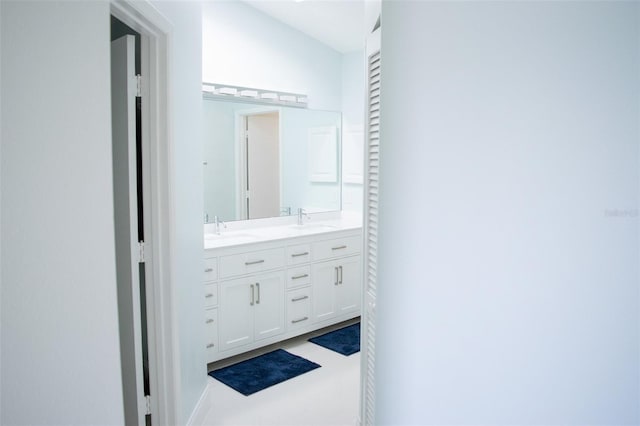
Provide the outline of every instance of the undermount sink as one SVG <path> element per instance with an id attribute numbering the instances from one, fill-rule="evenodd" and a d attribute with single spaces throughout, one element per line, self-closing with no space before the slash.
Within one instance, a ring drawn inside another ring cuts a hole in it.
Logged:
<path id="1" fill-rule="evenodd" d="M 333 225 L 324 224 L 316 223 L 308 223 L 301 225 L 290 225 L 289 228 L 298 231 L 305 232 L 303 231 L 314 232 L 329 231 L 337 229 L 337 227 Z"/>
<path id="2" fill-rule="evenodd" d="M 246 233 L 230 232 L 231 233 L 211 234 L 205 234 L 205 240 L 214 241 L 227 241 L 232 240 L 239 243 L 244 242 L 254 241 L 257 239 L 254 235 Z"/>

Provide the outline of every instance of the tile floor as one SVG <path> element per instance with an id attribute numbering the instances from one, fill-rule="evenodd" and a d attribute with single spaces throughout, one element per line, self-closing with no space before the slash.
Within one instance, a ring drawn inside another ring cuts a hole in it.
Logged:
<path id="1" fill-rule="evenodd" d="M 353 426 L 358 424 L 360 376 L 360 353 L 344 356 L 315 344 L 305 341 L 311 337 L 339 327 L 334 327 L 284 342 L 277 346 L 271 346 L 258 352 L 252 352 L 249 358 L 272 350 L 279 347 L 317 363 L 322 367 L 258 392 L 249 396 L 245 396 L 208 376 L 208 388 L 198 409 L 192 418 L 192 426 L 215 425 L 255 425 L 302 426 L 306 425 L 323 426 Z M 209 367 L 219 368 L 228 363 L 211 364 Z"/>

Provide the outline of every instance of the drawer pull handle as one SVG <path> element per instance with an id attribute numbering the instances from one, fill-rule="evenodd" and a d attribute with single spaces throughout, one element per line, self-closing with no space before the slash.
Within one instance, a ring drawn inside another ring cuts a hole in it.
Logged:
<path id="1" fill-rule="evenodd" d="M 206 293 L 205 298 L 212 298 L 214 295 L 210 293 L 208 294 L 207 295 Z"/>
<path id="2" fill-rule="evenodd" d="M 307 299 L 310 297 L 307 295 L 303 295 L 305 296 L 301 296 L 291 299 L 291 302 L 295 302 Z"/>
<path id="3" fill-rule="evenodd" d="M 213 268 L 206 268 L 204 271 L 204 272 L 209 273 L 209 272 L 213 272 Z"/>
<path id="4" fill-rule="evenodd" d="M 245 262 L 245 265 L 248 266 L 258 264 L 264 263 L 266 261 L 264 260 L 259 260 L 255 261 Z"/>
<path id="5" fill-rule="evenodd" d="M 292 254 L 291 257 L 298 257 L 310 255 L 309 254 L 308 250 L 307 252 L 299 253 Z"/>
<path id="6" fill-rule="evenodd" d="M 207 349 L 213 348 L 215 345 L 212 343 L 210 343 L 206 345 Z"/>
<path id="7" fill-rule="evenodd" d="M 340 245 L 342 246 L 332 247 L 332 250 L 338 250 L 345 249 L 348 247 L 345 245 Z"/>
<path id="8" fill-rule="evenodd" d="M 299 319 L 293 320 L 290 322 L 293 324 L 308 320 L 308 317 L 305 316 L 305 317 Z"/>
<path id="9" fill-rule="evenodd" d="M 206 324 L 209 324 L 214 322 L 214 320 L 212 319 L 207 319 L 206 322 Z"/>
<path id="10" fill-rule="evenodd" d="M 309 276 L 309 274 L 305 274 L 307 273 L 295 276 L 292 276 L 291 279 L 294 280 L 305 278 Z"/>
<path id="11" fill-rule="evenodd" d="M 338 286 L 340 282 L 339 279 L 339 267 L 334 267 L 335 273 L 335 278 L 334 285 Z"/>
<path id="12" fill-rule="evenodd" d="M 255 302 L 255 295 L 254 286 L 252 283 L 250 286 L 250 306 L 253 306 Z"/>

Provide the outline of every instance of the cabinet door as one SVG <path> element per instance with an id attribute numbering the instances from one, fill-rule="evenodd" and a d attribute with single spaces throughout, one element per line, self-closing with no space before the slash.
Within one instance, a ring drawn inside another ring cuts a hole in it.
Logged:
<path id="1" fill-rule="evenodd" d="M 254 320 L 255 340 L 271 337 L 284 332 L 284 276 L 282 272 L 281 273 L 258 276 L 254 278 L 255 291 Z"/>
<path id="2" fill-rule="evenodd" d="M 222 351 L 251 343 L 253 340 L 253 309 L 255 305 L 255 299 L 254 290 L 255 282 L 244 277 L 243 279 L 233 280 L 220 283 L 219 318 L 219 336 L 220 350 Z"/>
<path id="3" fill-rule="evenodd" d="M 313 315 L 314 321 L 323 321 L 337 316 L 336 305 L 336 287 L 338 286 L 339 274 L 339 262 L 335 261 L 328 261 L 312 265 L 313 269 L 312 273 L 313 279 Z"/>
<path id="4" fill-rule="evenodd" d="M 338 315 L 354 312 L 359 310 L 361 306 L 361 260 L 360 256 L 342 259 L 339 263 L 339 283 L 336 287 L 336 309 Z"/>

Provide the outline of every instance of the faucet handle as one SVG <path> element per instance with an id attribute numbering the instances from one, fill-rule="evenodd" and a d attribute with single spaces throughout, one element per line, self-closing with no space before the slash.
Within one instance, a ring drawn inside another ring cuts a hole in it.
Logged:
<path id="1" fill-rule="evenodd" d="M 282 207 L 280 211 L 281 215 L 291 216 L 291 207 L 289 206 L 285 207 Z"/>
<path id="2" fill-rule="evenodd" d="M 220 225 L 224 226 L 224 228 L 227 228 L 227 226 L 225 222 L 220 220 L 218 216 L 217 215 L 213 217 L 215 218 L 214 219 L 215 233 L 218 234 L 220 233 Z"/>
<path id="3" fill-rule="evenodd" d="M 310 221 L 311 217 L 306 212 L 303 208 L 298 208 L 298 212 L 297 217 L 298 221 L 298 225 L 303 225 L 303 216 L 306 216 Z"/>

